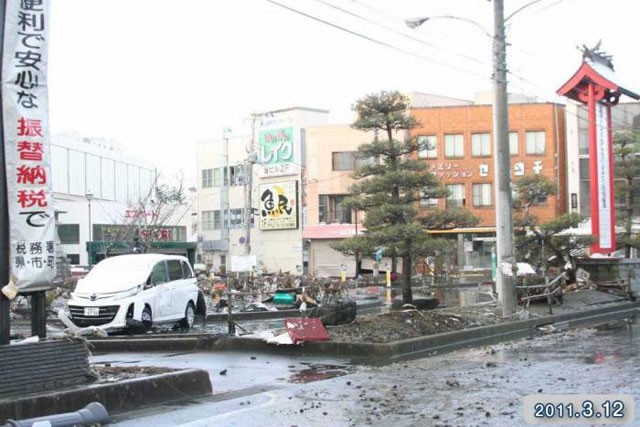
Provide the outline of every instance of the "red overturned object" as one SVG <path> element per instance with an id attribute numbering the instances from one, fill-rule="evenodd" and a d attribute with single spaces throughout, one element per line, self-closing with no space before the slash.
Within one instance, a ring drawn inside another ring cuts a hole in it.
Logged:
<path id="1" fill-rule="evenodd" d="M 329 339 L 329 335 L 320 318 L 284 318 L 284 324 L 294 345 L 308 341 L 325 341 Z"/>

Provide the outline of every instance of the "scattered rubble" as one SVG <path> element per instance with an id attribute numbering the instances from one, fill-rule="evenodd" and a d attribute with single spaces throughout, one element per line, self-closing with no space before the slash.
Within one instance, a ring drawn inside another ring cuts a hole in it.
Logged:
<path id="1" fill-rule="evenodd" d="M 95 364 L 90 367 L 90 373 L 95 379 L 95 383 L 100 384 L 110 383 L 125 380 L 161 374 L 175 371 L 174 369 L 159 367 L 152 367 L 130 366 L 125 367 L 121 366 L 112 366 L 107 363 L 105 364 Z"/>

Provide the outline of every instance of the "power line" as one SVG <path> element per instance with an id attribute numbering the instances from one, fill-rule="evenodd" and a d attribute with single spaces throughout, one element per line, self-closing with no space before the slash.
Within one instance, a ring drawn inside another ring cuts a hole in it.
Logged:
<path id="1" fill-rule="evenodd" d="M 477 73 L 448 64 L 434 59 L 429 58 L 391 44 L 368 36 L 333 23 L 318 17 L 314 16 L 302 11 L 272 0 L 265 0 L 270 3 L 271 3 L 295 13 L 345 32 L 355 36 L 385 47 L 417 58 L 422 60 L 440 65 L 449 68 L 454 69 L 463 73 L 473 75 L 487 80 L 488 76 Z"/>
<path id="2" fill-rule="evenodd" d="M 377 26 L 400 36 L 436 49 L 442 50 L 442 48 L 434 44 L 408 34 L 390 27 L 378 22 L 362 16 L 349 10 L 347 10 L 324 0 L 314 0 L 320 3 L 366 22 Z M 474 62 L 485 65 L 490 65 L 488 62 L 468 55 L 455 52 L 451 52 L 455 55 Z"/>

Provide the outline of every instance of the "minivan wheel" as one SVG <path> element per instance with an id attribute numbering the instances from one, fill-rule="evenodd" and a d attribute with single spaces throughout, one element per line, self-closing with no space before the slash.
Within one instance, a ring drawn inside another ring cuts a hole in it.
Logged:
<path id="1" fill-rule="evenodd" d="M 147 306 L 145 306 L 142 313 L 141 317 L 141 321 L 143 325 L 145 330 L 147 331 L 151 330 L 153 322 L 152 320 L 152 316 L 151 309 Z"/>
<path id="2" fill-rule="evenodd" d="M 194 304 L 190 301 L 187 305 L 187 306 L 185 310 L 185 316 L 182 321 L 181 320 L 180 326 L 188 329 L 192 327 L 195 319 L 195 308 Z"/>

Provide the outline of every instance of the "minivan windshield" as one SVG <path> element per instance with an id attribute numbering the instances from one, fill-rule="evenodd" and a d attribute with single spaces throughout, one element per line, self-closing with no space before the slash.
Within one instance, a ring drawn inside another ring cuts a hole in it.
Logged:
<path id="1" fill-rule="evenodd" d="M 75 292 L 119 292 L 144 283 L 147 279 L 153 266 L 157 260 L 153 260 L 144 255 L 125 255 L 106 259 L 98 263 L 87 275 L 84 279 L 79 282 Z"/>

